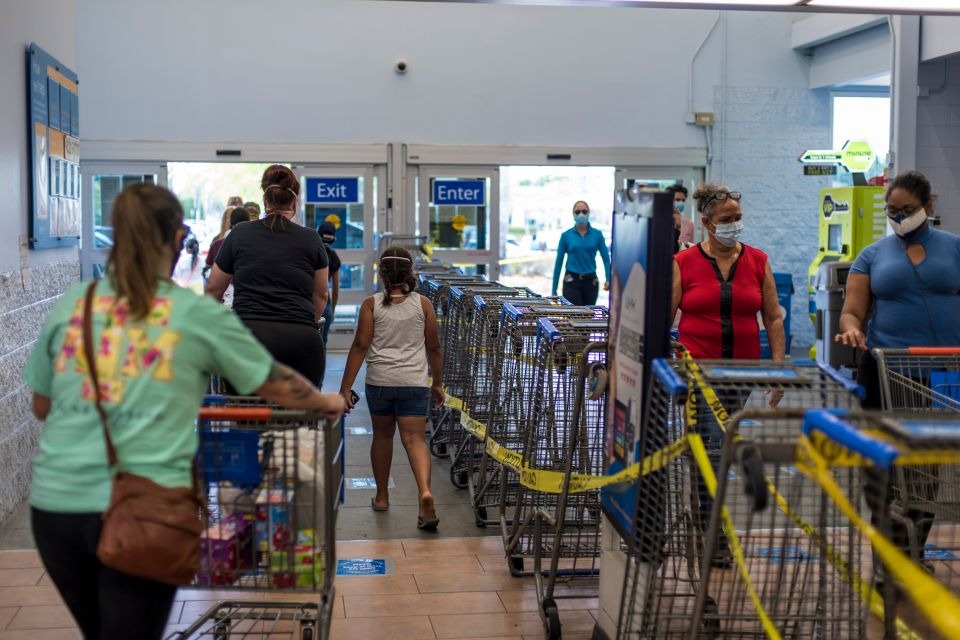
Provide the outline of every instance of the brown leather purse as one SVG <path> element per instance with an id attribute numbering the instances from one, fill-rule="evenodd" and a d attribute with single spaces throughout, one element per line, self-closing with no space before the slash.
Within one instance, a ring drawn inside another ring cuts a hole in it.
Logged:
<path id="1" fill-rule="evenodd" d="M 103 428 L 110 468 L 114 470 L 110 503 L 102 518 L 102 527 L 97 550 L 98 559 L 106 566 L 130 575 L 174 586 L 190 584 L 199 568 L 201 535 L 204 526 L 201 519 L 202 503 L 198 495 L 196 467 L 192 488 L 166 488 L 145 477 L 120 470 L 116 451 L 109 432 L 106 414 L 101 403 L 102 396 L 97 372 L 92 327 L 93 300 L 96 286 L 94 281 L 86 292 L 84 311 L 83 346 L 95 393 L 96 406 Z"/>

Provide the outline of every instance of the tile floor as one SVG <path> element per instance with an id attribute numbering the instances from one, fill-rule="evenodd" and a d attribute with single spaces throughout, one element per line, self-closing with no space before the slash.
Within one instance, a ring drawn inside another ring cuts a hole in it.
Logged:
<path id="1" fill-rule="evenodd" d="M 337 592 L 332 629 L 333 640 L 403 640 L 475 638 L 480 639 L 522 639 L 543 637 L 532 578 L 512 578 L 502 557 L 502 547 L 499 537 L 424 540 L 340 541 L 336 550 L 340 558 L 374 557 L 387 559 L 393 573 L 383 576 L 338 576 L 335 583 Z M 0 640 L 80 640 L 80 635 L 54 587 L 49 583 L 34 550 L 0 551 Z M 289 599 L 288 594 L 250 593 L 181 589 L 170 617 L 169 633 L 183 629 L 217 600 L 236 596 L 245 599 Z M 590 639 L 595 620 L 591 611 L 598 607 L 596 598 L 582 597 L 559 600 L 565 640 Z M 578 593 L 565 588 L 570 596 Z"/>

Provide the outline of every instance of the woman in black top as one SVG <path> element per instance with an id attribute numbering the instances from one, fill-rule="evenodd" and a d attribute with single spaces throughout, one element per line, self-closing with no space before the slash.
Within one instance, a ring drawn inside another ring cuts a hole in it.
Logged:
<path id="1" fill-rule="evenodd" d="M 296 370 L 319 387 L 322 383 L 325 364 L 324 343 L 316 328 L 328 301 L 328 259 L 326 250 L 316 230 L 303 227 L 292 221 L 297 214 L 300 185 L 294 173 L 284 165 L 272 165 L 264 172 L 261 183 L 266 218 L 237 225 L 225 239 L 219 251 L 206 288 L 207 294 L 219 300 L 232 280 L 234 287 L 233 309 L 254 335 L 278 361 Z"/>

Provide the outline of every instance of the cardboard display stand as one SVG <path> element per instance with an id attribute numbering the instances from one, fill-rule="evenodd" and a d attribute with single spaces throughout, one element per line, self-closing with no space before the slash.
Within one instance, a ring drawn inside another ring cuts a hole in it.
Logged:
<path id="1" fill-rule="evenodd" d="M 645 433 L 645 410 L 651 364 L 655 358 L 668 357 L 673 263 L 673 242 L 672 195 L 664 193 L 648 193 L 633 188 L 617 192 L 612 232 L 612 255 L 613 263 L 610 298 L 610 348 L 607 426 L 606 473 L 612 475 L 640 461 L 645 453 L 647 440 L 660 441 L 654 434 Z M 637 497 L 651 490 L 650 483 L 641 478 L 636 482 L 610 485 L 602 490 L 604 523 L 600 594 L 601 615 L 595 637 L 614 637 L 623 588 L 626 557 L 621 550 L 623 541 L 632 548 L 644 548 L 646 543 L 636 537 Z M 662 515 L 646 511 L 641 517 L 662 519 Z M 638 530 L 651 530 L 648 524 Z"/>

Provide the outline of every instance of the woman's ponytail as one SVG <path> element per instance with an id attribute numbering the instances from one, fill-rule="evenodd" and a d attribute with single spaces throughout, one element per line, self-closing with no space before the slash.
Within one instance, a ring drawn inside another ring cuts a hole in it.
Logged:
<path id="1" fill-rule="evenodd" d="M 136 184 L 124 189 L 114 202 L 112 213 L 114 232 L 114 244 L 109 255 L 107 265 L 107 276 L 119 297 L 127 300 L 132 318 L 144 319 L 150 311 L 162 270 L 171 269 L 172 265 L 163 264 L 170 257 L 163 249 L 173 246 L 177 233 L 183 225 L 183 210 L 177 198 L 165 188 L 148 184 Z"/>

